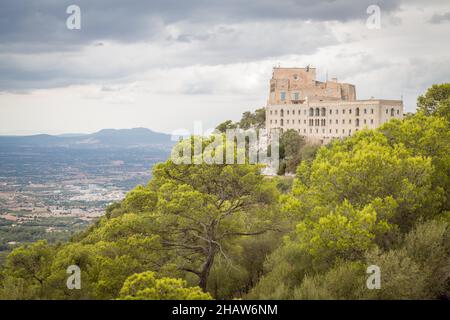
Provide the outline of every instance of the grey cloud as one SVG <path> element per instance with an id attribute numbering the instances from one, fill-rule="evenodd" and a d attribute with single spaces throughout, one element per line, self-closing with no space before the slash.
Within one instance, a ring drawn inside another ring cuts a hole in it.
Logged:
<path id="1" fill-rule="evenodd" d="M 429 21 L 431 23 L 435 24 L 439 24 L 445 22 L 450 21 L 450 12 L 445 12 L 447 13 L 439 14 L 434 14 Z"/>
<path id="2" fill-rule="evenodd" d="M 366 8 L 374 2 L 373 0 L 354 1 L 346 0 L 339 1 L 325 0 L 318 1 L 298 0 L 284 0 L 280 1 L 266 0 L 250 0 L 246 1 L 230 0 L 193 0 L 189 1 L 161 0 L 146 1 L 142 0 L 127 1 L 119 0 L 99 0 L 95 1 L 83 0 L 75 1 L 81 7 L 82 19 L 82 30 L 66 30 L 65 24 L 67 16 L 66 8 L 75 2 L 71 0 L 47 0 L 41 1 L 7 0 L 0 3 L 0 43 L 31 42 L 35 43 L 58 44 L 62 46 L 72 46 L 99 39 L 109 39 L 126 42 L 145 41 L 150 41 L 155 38 L 164 26 L 178 22 L 187 21 L 198 24 L 227 24 L 231 23 L 268 20 L 279 20 L 346 21 L 352 19 L 366 19 Z M 398 1 L 374 1 L 382 8 L 383 12 L 390 12 L 398 7 Z"/>

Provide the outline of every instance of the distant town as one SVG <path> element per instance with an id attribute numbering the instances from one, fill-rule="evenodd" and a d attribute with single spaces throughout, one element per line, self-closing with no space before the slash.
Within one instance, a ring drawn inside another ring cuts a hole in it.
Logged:
<path id="1" fill-rule="evenodd" d="M 26 137 L 0 137 L 0 251 L 7 250 L 23 242 L 35 241 L 41 239 L 46 239 L 51 242 L 66 239 L 75 232 L 81 230 L 95 219 L 102 215 L 107 205 L 123 198 L 126 192 L 139 184 L 146 184 L 151 177 L 151 167 L 156 163 L 165 160 L 169 153 L 171 143 L 168 135 L 158 136 L 159 141 L 155 141 L 153 132 L 145 129 L 105 131 L 101 134 L 94 134 L 96 143 L 85 145 L 77 142 L 93 138 L 84 136 L 67 138 L 42 135 Z M 144 139 L 152 140 L 148 144 L 142 143 Z"/>

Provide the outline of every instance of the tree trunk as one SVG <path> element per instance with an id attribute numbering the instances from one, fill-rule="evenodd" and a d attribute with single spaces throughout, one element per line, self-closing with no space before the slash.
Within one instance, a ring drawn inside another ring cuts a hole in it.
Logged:
<path id="1" fill-rule="evenodd" d="M 207 258 L 202 267 L 201 271 L 199 275 L 199 285 L 201 289 L 205 292 L 207 292 L 207 284 L 210 272 L 211 269 L 215 258 L 216 253 L 216 249 L 214 244 L 210 248 Z"/>

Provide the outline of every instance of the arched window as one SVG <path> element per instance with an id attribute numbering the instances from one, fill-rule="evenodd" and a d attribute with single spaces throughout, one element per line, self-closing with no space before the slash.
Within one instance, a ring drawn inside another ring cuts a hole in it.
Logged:
<path id="1" fill-rule="evenodd" d="M 314 115 L 314 111 L 313 108 L 310 108 L 309 111 L 309 116 L 313 116 Z"/>
<path id="2" fill-rule="evenodd" d="M 315 110 L 315 116 L 319 116 L 320 114 L 320 110 L 321 109 L 317 108 Z"/>
<path id="3" fill-rule="evenodd" d="M 356 121 L 356 125 L 358 128 L 359 124 L 359 118 L 357 118 Z"/>
<path id="4" fill-rule="evenodd" d="M 321 110 L 321 116 L 326 116 L 326 108 L 323 107 Z"/>
<path id="5" fill-rule="evenodd" d="M 394 116 L 394 112 L 395 112 L 393 107 L 392 109 L 391 107 L 391 116 Z"/>
<path id="6" fill-rule="evenodd" d="M 284 115 L 284 111 L 282 108 L 280 111 L 280 116 L 283 117 Z"/>
<path id="7" fill-rule="evenodd" d="M 280 125 L 283 126 L 284 124 L 283 119 L 280 120 Z"/>
<path id="8" fill-rule="evenodd" d="M 356 108 L 356 116 L 359 116 L 360 114 L 360 109 L 358 108 Z"/>

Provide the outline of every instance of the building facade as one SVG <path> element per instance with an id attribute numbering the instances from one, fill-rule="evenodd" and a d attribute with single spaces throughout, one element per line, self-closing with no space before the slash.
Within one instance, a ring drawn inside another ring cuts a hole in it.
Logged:
<path id="1" fill-rule="evenodd" d="M 356 100 L 356 90 L 354 85 L 345 83 L 339 83 L 335 77 L 331 81 L 321 82 L 316 80 L 316 68 L 305 67 L 307 68 L 274 68 L 270 86 L 269 97 L 266 108 L 266 128 L 270 130 L 276 128 L 283 130 L 293 129 L 306 138 L 322 143 L 327 142 L 333 138 L 341 138 L 350 135 L 363 128 L 368 128 L 372 129 L 377 127 L 393 118 L 403 118 L 403 104 L 401 100 L 384 100 L 378 99 Z"/>

